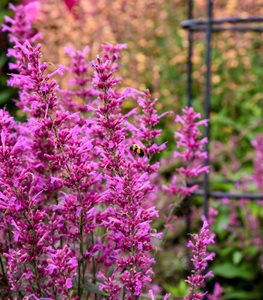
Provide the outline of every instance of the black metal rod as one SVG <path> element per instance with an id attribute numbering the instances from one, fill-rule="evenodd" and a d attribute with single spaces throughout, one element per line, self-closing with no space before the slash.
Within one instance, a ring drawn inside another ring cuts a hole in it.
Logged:
<path id="1" fill-rule="evenodd" d="M 219 192 L 215 191 L 209 193 L 209 196 L 216 199 L 220 199 L 225 198 L 235 200 L 263 200 L 263 194 L 237 194 L 233 193 Z M 194 197 L 195 196 L 203 196 L 205 195 L 205 191 L 201 190 L 197 190 L 193 192 Z"/>
<path id="2" fill-rule="evenodd" d="M 263 32 L 263 26 L 231 26 L 227 27 L 221 26 L 212 26 L 212 31 L 215 32 L 229 31 L 242 32 Z M 207 26 L 197 25 L 190 28 L 186 28 L 193 34 L 193 32 L 206 32 L 207 28 L 205 27 Z"/>
<path id="3" fill-rule="evenodd" d="M 193 41 L 194 35 L 191 29 L 188 32 L 188 40 L 187 59 L 187 76 L 186 81 L 187 79 L 186 85 L 187 105 L 188 107 L 192 106 L 192 102 L 193 92 L 192 85 L 193 65 L 192 60 L 193 52 L 193 48 L 194 46 Z M 188 18 L 191 19 L 193 18 L 193 0 L 188 0 Z"/>
<path id="4" fill-rule="evenodd" d="M 193 42 L 194 34 L 190 29 L 188 32 L 188 38 L 187 59 L 187 72 L 186 85 L 187 105 L 188 107 L 192 106 L 193 88 L 192 89 L 193 69 L 193 64 L 192 60 L 194 44 Z M 191 199 L 192 198 L 188 197 L 185 200 L 186 209 L 185 220 L 185 232 L 186 240 L 187 242 L 189 238 L 189 234 L 191 231 Z M 191 259 L 190 250 L 187 246 L 186 249 L 186 275 L 189 275 L 190 265 L 191 267 Z M 191 19 L 193 18 L 193 4 L 194 4 L 193 0 L 188 0 L 188 18 Z M 186 184 L 188 184 L 187 181 Z"/>
<path id="5" fill-rule="evenodd" d="M 212 180 L 210 178 L 210 186 L 212 182 L 213 183 L 219 183 L 231 185 L 237 184 L 241 184 L 242 182 L 242 180 L 236 180 L 224 178 L 221 178 Z M 200 185 L 204 184 L 202 180 L 194 180 L 189 183 L 189 186 Z"/>
<path id="6" fill-rule="evenodd" d="M 219 24 L 228 23 L 232 24 L 245 23 L 263 23 L 263 17 L 255 17 L 241 18 L 237 18 L 231 17 L 233 18 L 219 18 L 211 20 L 212 24 Z M 194 19 L 189 17 L 189 19 L 182 22 L 181 25 L 183 28 L 187 28 L 198 25 L 204 25 L 208 24 L 208 20 L 206 19 Z"/>
<path id="7" fill-rule="evenodd" d="M 205 167 L 210 165 L 209 151 L 210 135 L 210 113 L 211 91 L 211 69 L 212 37 L 212 26 L 213 0 L 207 0 L 207 21 L 208 19 L 206 34 L 206 50 L 205 63 L 206 67 L 205 82 L 205 101 L 204 105 L 205 113 L 205 117 L 208 121 L 208 125 L 205 128 L 205 137 L 207 137 L 207 142 L 205 145 L 205 149 L 207 156 L 204 162 Z M 209 174 L 205 172 L 204 177 L 204 182 L 203 186 L 204 192 L 204 214 L 206 218 L 208 218 L 209 202 Z"/>

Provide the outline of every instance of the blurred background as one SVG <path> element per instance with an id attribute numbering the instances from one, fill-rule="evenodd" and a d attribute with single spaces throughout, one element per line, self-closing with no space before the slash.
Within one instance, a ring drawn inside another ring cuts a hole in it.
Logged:
<path id="1" fill-rule="evenodd" d="M 187 32 L 180 28 L 180 23 L 187 18 L 187 1 L 177 0 L 42 0 L 38 2 L 38 11 L 34 18 L 34 26 L 43 36 L 42 45 L 43 60 L 48 62 L 51 68 L 60 64 L 69 65 L 69 58 L 64 52 L 64 47 L 72 47 L 81 51 L 87 44 L 91 49 L 88 57 L 93 60 L 100 51 L 100 45 L 104 43 L 126 43 L 129 47 L 124 53 L 120 71 L 123 78 L 123 86 L 129 86 L 142 90 L 149 89 L 155 97 L 160 98 L 157 109 L 161 112 L 169 110 L 175 113 L 161 123 L 163 134 L 162 141 L 168 140 L 168 149 L 162 156 L 162 160 L 170 156 L 174 149 L 174 117 L 186 104 L 186 72 Z M 255 151 L 251 143 L 259 133 L 263 133 L 263 33 L 239 33 L 223 32 L 213 34 L 212 73 L 211 136 L 212 188 L 223 191 L 243 191 L 258 192 L 251 179 L 253 176 Z M 209 284 L 211 290 L 217 281 L 225 292 L 221 299 L 263 299 L 263 243 L 262 230 L 263 216 L 262 203 L 225 200 L 211 202 L 219 212 L 213 227 L 218 239 L 215 248 L 217 256 L 213 266 L 215 277 Z M 184 223 L 184 212 L 176 211 L 177 217 L 176 226 L 169 235 L 167 243 L 157 262 L 155 283 L 176 297 L 181 298 L 186 291 L 185 274 Z M 194 36 L 194 75 L 193 89 L 194 107 L 203 113 L 204 98 L 205 48 L 205 35 L 197 32 Z M 263 16 L 263 0 L 219 0 L 215 2 L 214 17 L 236 17 Z M 17 90 L 7 87 L 8 61 L 6 55 L 8 44 L 6 33 L 1 33 L 0 44 L 1 53 L 0 58 L 0 107 L 6 107 L 18 120 L 22 115 L 12 102 L 17 96 Z M 0 22 L 4 23 L 4 15 L 12 15 L 12 11 L 7 8 L 10 3 L 18 4 L 23 1 L 0 0 Z M 194 14 L 196 18 L 206 17 L 206 0 L 196 0 L 194 6 Z M 201 213 L 202 199 L 196 198 L 194 207 L 193 227 Z M 220 182 L 219 177 L 234 180 L 239 184 L 231 185 Z M 162 170 L 165 178 L 169 178 L 172 167 L 170 165 Z M 62 88 L 67 86 L 67 79 L 59 79 Z M 155 224 L 161 228 L 162 224 Z"/>

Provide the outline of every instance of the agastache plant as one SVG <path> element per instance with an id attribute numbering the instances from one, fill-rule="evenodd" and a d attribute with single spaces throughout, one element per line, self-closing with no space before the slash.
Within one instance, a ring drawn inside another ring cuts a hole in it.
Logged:
<path id="1" fill-rule="evenodd" d="M 95 74 L 93 83 L 99 92 L 100 105 L 95 111 L 97 118 L 96 131 L 101 167 L 104 171 L 107 189 L 103 196 L 106 208 L 103 213 L 104 219 L 102 224 L 107 231 L 106 235 L 108 246 L 112 251 L 113 272 L 110 276 L 100 272 L 98 277 L 104 281 L 100 285 L 100 289 L 107 292 L 110 299 L 119 299 L 120 295 L 125 299 L 138 299 L 147 283 L 151 281 L 152 270 L 151 266 L 154 260 L 149 256 L 149 252 L 152 248 L 152 239 L 159 236 L 151 228 L 151 221 L 159 215 L 154 207 L 146 207 L 145 202 L 149 193 L 152 189 L 148 173 L 138 168 L 137 163 L 138 157 L 132 157 L 128 136 L 129 127 L 125 125 L 125 121 L 137 112 L 133 110 L 125 115 L 121 115 L 121 106 L 126 96 L 116 90 L 120 79 L 114 76 L 117 69 L 116 62 L 119 58 L 120 50 L 125 46 L 119 45 L 114 47 L 107 45 L 104 49 L 104 54 L 93 63 Z M 140 158 L 146 162 L 148 158 Z"/>
<path id="2" fill-rule="evenodd" d="M 159 115 L 155 107 L 157 99 L 152 100 L 149 91 L 142 92 L 129 88 L 120 89 L 121 79 L 117 75 L 121 53 L 126 47 L 122 44 L 114 46 L 109 44 L 102 46 L 102 54 L 89 64 L 86 59 L 88 48 L 81 51 L 66 49 L 72 60 L 71 67 L 59 67 L 50 74 L 48 63 L 41 61 L 41 44 L 35 44 L 39 35 L 32 27 L 33 19 L 26 16 L 27 5 L 21 5 L 14 9 L 14 18 L 8 18 L 4 30 L 9 32 L 10 41 L 15 44 L 8 54 L 15 60 L 9 67 L 16 72 L 10 75 L 9 85 L 18 88 L 19 97 L 15 102 L 27 117 L 24 123 L 17 122 L 4 110 L 0 110 L 0 265 L 9 299 L 140 299 L 152 281 L 154 259 L 153 252 L 153 240 L 162 236 L 153 228 L 152 221 L 159 217 L 155 205 L 160 187 L 158 175 L 159 162 L 153 163 L 154 155 L 164 150 L 167 143 L 157 145 L 156 139 L 161 135 L 161 130 L 156 128 L 160 120 L 166 113 Z M 185 153 L 177 156 L 184 162 L 192 163 L 178 170 L 188 178 L 196 176 L 208 170 L 198 163 L 205 155 L 201 149 L 206 140 L 200 139 L 199 126 L 207 121 L 194 122 L 199 116 L 190 108 L 185 110 L 182 118 L 176 118 L 190 131 L 181 131 L 179 146 L 185 147 Z M 57 82 L 57 78 L 68 72 L 71 86 L 62 89 Z M 124 100 L 134 100 L 136 107 L 124 115 Z M 129 150 L 136 143 L 145 152 L 142 157 Z"/>
<path id="3" fill-rule="evenodd" d="M 18 169 L 16 177 L 3 176 L 4 192 L 2 196 L 3 219 L 3 224 L 9 224 L 7 230 L 11 239 L 15 236 L 15 241 L 3 255 L 8 259 L 7 268 L 7 273 L 11 291 L 20 295 L 22 288 L 35 297 L 70 297 L 73 284 L 77 281 L 77 294 L 81 296 L 86 269 L 92 260 L 84 251 L 93 252 L 92 233 L 96 228 L 96 220 L 97 213 L 95 206 L 98 200 L 97 193 L 93 188 L 100 189 L 96 184 L 100 182 L 100 177 L 96 172 L 96 162 L 87 156 L 94 154 L 90 150 L 92 146 L 87 125 L 77 115 L 68 113 L 58 101 L 58 86 L 52 77 L 61 71 L 56 71 L 51 74 L 46 74 L 47 64 L 40 62 L 40 45 L 33 47 L 27 39 L 23 44 L 15 40 L 16 45 L 13 54 L 16 59 L 16 68 L 20 73 L 12 75 L 9 84 L 20 88 L 18 105 L 28 114 L 28 121 L 19 127 L 22 142 L 16 141 L 17 145 L 22 146 L 21 155 L 25 156 L 24 160 L 17 155 L 17 165 L 13 168 L 13 172 Z M 2 143 L 4 152 L 7 139 L 2 131 Z M 10 198 L 14 207 L 19 213 L 15 214 L 9 207 Z M 25 171 L 21 173 L 20 164 L 25 161 Z M 8 193 L 8 185 L 13 195 Z M 87 236 L 87 231 L 92 236 Z M 9 168 L 3 168 L 6 172 Z M 54 279 L 57 283 L 54 287 Z"/>
<path id="4" fill-rule="evenodd" d="M 201 300 L 208 292 L 200 292 L 200 288 L 204 288 L 206 278 L 214 275 L 211 271 L 207 271 L 208 261 L 213 261 L 215 254 L 208 252 L 207 246 L 215 243 L 214 239 L 215 235 L 211 231 L 210 226 L 205 218 L 203 218 L 203 225 L 199 234 L 192 234 L 192 240 L 188 241 L 187 247 L 192 249 L 193 256 L 191 260 L 193 265 L 192 275 L 188 276 L 186 282 L 190 285 L 189 295 L 184 298 L 186 300 Z"/>
<path id="5" fill-rule="evenodd" d="M 177 115 L 175 121 L 180 127 L 175 133 L 175 137 L 177 140 L 176 145 L 178 150 L 174 152 L 174 157 L 180 159 L 182 166 L 176 169 L 177 174 L 175 174 L 172 180 L 171 184 L 169 188 L 171 194 L 178 194 L 184 196 L 188 196 L 192 194 L 198 188 L 197 184 L 190 186 L 190 181 L 202 174 L 209 172 L 209 168 L 206 166 L 204 166 L 204 159 L 206 158 L 207 154 L 204 148 L 204 144 L 207 143 L 207 138 L 202 138 L 202 135 L 200 131 L 200 126 L 207 126 L 207 120 L 197 120 L 201 118 L 201 113 L 196 113 L 192 107 L 184 108 L 182 116 Z M 179 176 L 183 179 L 183 183 L 181 185 L 179 182 Z"/>
<path id="6" fill-rule="evenodd" d="M 203 146 L 207 143 L 207 139 L 202 137 L 201 130 L 201 126 L 207 126 L 207 120 L 201 120 L 201 113 L 196 113 L 192 107 L 187 107 L 182 110 L 182 115 L 176 115 L 175 121 L 178 127 L 174 134 L 176 141 L 176 150 L 173 155 L 180 164 L 180 167 L 177 167 L 168 186 L 164 185 L 161 187 L 168 195 L 170 200 L 170 197 L 176 197 L 177 200 L 169 201 L 168 205 L 162 210 L 168 211 L 168 215 L 164 217 L 165 221 L 165 236 L 170 226 L 171 228 L 174 223 L 176 216 L 173 216 L 174 208 L 178 205 L 182 205 L 187 204 L 188 210 L 188 216 L 190 219 L 191 213 L 191 209 L 188 202 L 189 196 L 200 186 L 197 184 L 193 184 L 192 181 L 202 174 L 209 172 L 209 168 L 203 164 L 207 154 Z M 183 200 L 185 203 L 181 204 Z"/>
<path id="7" fill-rule="evenodd" d="M 3 255 L 7 260 L 6 275 L 9 281 L 10 295 L 26 294 L 36 298 L 43 297 L 55 298 L 90 297 L 92 292 L 84 290 L 86 283 L 97 284 L 97 279 L 104 279 L 100 286 L 101 290 L 106 291 L 111 300 L 121 293 L 123 297 L 128 299 L 140 296 L 147 282 L 151 281 L 151 264 L 155 261 L 151 258 L 152 238 L 160 236 L 155 233 L 150 224 L 153 218 L 158 216 L 156 209 L 143 203 L 152 188 L 147 173 L 137 166 L 138 158 L 133 156 L 129 149 L 131 141 L 128 137 L 128 118 L 135 114 L 136 110 L 122 116 L 122 104 L 125 98 L 125 92 L 118 92 L 116 88 L 121 79 L 113 76 L 118 69 L 118 62 L 123 45 L 104 45 L 102 59 L 97 58 L 97 64 L 93 64 L 95 70 L 93 82 L 94 98 L 86 108 L 96 117 L 86 121 L 77 114 L 68 112 L 64 103 L 60 98 L 60 90 L 53 76 L 61 74 L 62 68 L 48 75 L 47 64 L 40 62 L 40 45 L 34 46 L 27 40 L 19 42 L 15 39 L 15 50 L 12 54 L 16 59 L 14 67 L 19 74 L 12 74 L 9 84 L 19 88 L 19 99 L 17 103 L 28 116 L 27 122 L 19 126 L 4 112 L 5 127 L 2 132 L 3 157 L 10 160 L 13 153 L 16 164 L 11 170 L 4 165 L 3 170 L 15 172 L 12 178 L 8 175 L 3 174 L 3 192 L 1 196 L 1 207 L 3 214 L 3 232 L 8 237 L 3 248 Z M 87 73 L 84 63 L 82 68 L 73 63 L 72 72 L 76 78 L 74 83 L 82 87 L 89 82 L 81 74 Z M 16 151 L 10 148 L 11 152 L 5 153 L 8 136 L 13 141 Z M 77 52 L 72 58 L 80 57 L 79 62 L 84 62 L 81 52 Z M 20 128 L 7 130 L 9 123 Z M 99 227 L 106 230 L 102 236 L 98 235 Z M 110 266 L 114 266 L 114 272 L 110 275 L 107 270 Z M 148 163 L 147 156 L 142 161 L 141 166 Z M 85 97 L 83 90 L 78 96 Z M 24 167 L 27 172 L 20 172 Z M 97 109 L 91 105 L 99 105 Z M 150 121 L 156 124 L 156 120 Z"/>
<path id="8" fill-rule="evenodd" d="M 53 191 L 59 187 L 53 185 L 51 174 L 56 168 L 51 169 L 50 162 L 45 155 L 54 149 L 54 141 L 52 137 L 52 124 L 50 113 L 56 106 L 56 96 L 54 90 L 57 84 L 48 77 L 44 75 L 45 65 L 39 62 L 40 46 L 33 48 L 27 40 L 23 45 L 16 41 L 15 52 L 19 74 L 12 75 L 9 84 L 20 88 L 20 104 L 24 111 L 28 113 L 30 117 L 27 123 L 17 127 L 17 132 L 21 131 L 21 136 L 16 145 L 21 145 L 21 155 L 18 162 L 13 168 L 19 171 L 11 177 L 3 176 L 3 198 L 6 202 L 7 207 L 3 207 L 4 223 L 8 220 L 11 228 L 7 229 L 11 233 L 12 245 L 3 255 L 8 259 L 7 272 L 11 290 L 19 295 L 22 287 L 28 293 L 32 293 L 37 297 L 49 296 L 58 293 L 65 296 L 69 296 L 69 292 L 65 285 L 69 279 L 74 277 L 76 266 L 70 265 L 68 271 L 66 265 L 57 265 L 58 272 L 50 272 L 49 263 L 56 255 L 56 251 L 64 252 L 57 249 L 55 245 L 59 238 L 55 228 L 59 227 L 59 219 L 51 215 L 53 201 L 49 201 Z M 65 278 L 59 287 L 52 287 L 52 274 L 59 280 Z M 74 251 L 69 250 L 66 254 L 69 260 L 74 258 Z M 1 140 L 4 152 L 7 137 Z M 9 154 L 15 153 L 13 148 Z M 24 162 L 23 169 L 19 166 Z M 58 269 L 63 268 L 63 273 Z"/>
<path id="9" fill-rule="evenodd" d="M 94 100 L 96 95 L 96 91 L 91 84 L 92 77 L 90 73 L 92 69 L 90 65 L 87 60 L 87 56 L 90 50 L 89 47 L 85 47 L 83 51 L 77 51 L 72 48 L 65 48 L 65 53 L 69 55 L 71 59 L 71 65 L 65 69 L 68 71 L 69 77 L 68 84 L 66 89 L 60 89 L 61 99 L 63 105 L 68 111 L 75 112 L 81 112 L 85 113 L 87 111 L 86 104 L 90 104 Z"/>
<path id="10" fill-rule="evenodd" d="M 14 11 L 14 16 L 13 18 L 6 16 L 5 19 L 6 24 L 2 24 L 2 31 L 9 33 L 9 40 L 13 43 L 17 41 L 21 43 L 25 42 L 26 40 L 32 43 L 41 38 L 41 34 L 33 28 L 33 22 L 38 14 L 39 10 L 37 1 L 32 1 L 27 4 L 22 3 L 21 5 L 15 6 L 13 4 L 9 4 L 9 8 Z M 10 49 L 11 53 L 13 51 Z"/>

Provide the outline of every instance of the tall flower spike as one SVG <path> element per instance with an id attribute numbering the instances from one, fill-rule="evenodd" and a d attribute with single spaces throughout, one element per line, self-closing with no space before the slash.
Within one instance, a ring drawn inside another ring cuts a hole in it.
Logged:
<path id="1" fill-rule="evenodd" d="M 136 120 L 140 126 L 137 139 L 144 141 L 146 147 L 145 151 L 147 155 L 151 157 L 155 154 L 162 151 L 166 148 L 166 142 L 159 146 L 155 143 L 155 139 L 161 135 L 162 130 L 155 128 L 158 124 L 162 118 L 168 114 L 168 112 L 158 115 L 157 111 L 155 107 L 156 103 L 157 103 L 158 99 L 151 100 L 151 95 L 148 89 L 147 91 L 142 94 L 138 96 L 138 104 L 142 110 L 142 114 Z"/>
<path id="2" fill-rule="evenodd" d="M 119 58 L 119 53 L 122 46 L 116 47 L 107 45 L 104 49 L 104 53 L 102 58 L 98 57 L 96 63 L 94 63 L 95 75 L 93 83 L 98 90 L 100 105 L 95 111 L 97 116 L 96 132 L 98 136 L 96 144 L 100 152 L 99 158 L 102 171 L 102 175 L 106 181 L 106 186 L 107 190 L 103 193 L 105 204 L 107 207 L 103 214 L 103 219 L 102 224 L 107 230 L 106 234 L 108 245 L 112 250 L 112 261 L 113 273 L 109 277 L 100 272 L 99 277 L 105 280 L 100 286 L 101 289 L 109 294 L 111 299 L 118 299 L 120 292 L 125 295 L 125 299 L 138 298 L 147 284 L 151 279 L 152 270 L 150 265 L 155 261 L 150 257 L 149 252 L 152 248 L 152 238 L 159 236 L 152 231 L 151 222 L 159 214 L 154 207 L 145 207 L 145 201 L 152 187 L 149 181 L 149 177 L 148 173 L 137 167 L 137 159 L 132 156 L 129 150 L 130 147 L 128 135 L 130 129 L 126 122 L 127 117 L 135 113 L 135 111 L 130 112 L 124 117 L 121 112 L 122 104 L 125 98 L 123 94 L 116 89 L 120 79 L 113 77 L 118 68 L 116 62 Z"/>
<path id="3" fill-rule="evenodd" d="M 213 261 L 215 254 L 213 253 L 209 253 L 207 249 L 208 246 L 215 243 L 214 239 L 215 235 L 210 231 L 210 226 L 205 218 L 203 216 L 203 225 L 201 229 L 200 234 L 192 234 L 192 240 L 188 241 L 187 247 L 192 249 L 193 256 L 191 260 L 193 262 L 193 266 L 192 275 L 188 276 L 186 281 L 190 287 L 189 295 L 184 298 L 184 300 L 201 300 L 208 292 L 200 292 L 199 289 L 204 287 L 206 278 L 214 275 L 211 271 L 207 272 L 206 271 L 208 265 L 208 261 Z"/>
<path id="4" fill-rule="evenodd" d="M 23 45 L 26 42 L 33 44 L 38 40 L 41 39 L 41 34 L 36 31 L 33 27 L 33 23 L 35 19 L 38 14 L 39 9 L 37 5 L 37 1 L 34 1 L 27 4 L 21 4 L 15 7 L 14 5 L 10 4 L 9 6 L 14 12 L 13 18 L 6 16 L 5 19 L 6 24 L 2 25 L 2 31 L 8 32 L 9 41 L 12 43 L 21 44 Z M 9 57 L 14 57 L 19 60 L 18 58 L 21 57 L 17 48 L 9 48 L 7 55 Z M 17 70 L 19 73 L 21 70 L 21 65 L 18 63 L 9 62 L 9 70 Z"/>
<path id="5" fill-rule="evenodd" d="M 40 62 L 41 53 L 40 51 L 41 45 L 32 46 L 27 40 L 23 45 L 16 41 L 15 50 L 16 48 L 15 58 L 17 59 L 16 64 L 16 69 L 19 70 L 19 74 L 11 74 L 11 78 L 8 85 L 20 88 L 20 99 L 17 104 L 26 112 L 32 116 L 38 118 L 42 118 L 47 117 L 48 110 L 53 109 L 57 104 L 57 97 L 55 91 L 57 87 L 56 81 L 51 78 L 56 74 L 61 73 L 61 69 L 57 69 L 55 72 L 46 75 L 45 72 L 48 64 Z"/>
<path id="6" fill-rule="evenodd" d="M 71 48 L 65 48 L 65 53 L 71 57 L 71 63 L 70 67 L 66 68 L 69 73 L 69 80 L 68 85 L 66 89 L 61 89 L 60 92 L 62 96 L 60 100 L 63 104 L 64 107 L 73 112 L 78 111 L 87 111 L 85 104 L 91 104 L 92 100 L 94 100 L 96 93 L 95 89 L 90 85 L 92 77 L 89 75 L 90 67 L 89 63 L 87 61 L 87 55 L 90 51 L 89 47 L 85 47 L 83 51 L 77 51 Z M 70 85 L 73 88 L 69 88 Z"/>
<path id="7" fill-rule="evenodd" d="M 204 144 L 207 143 L 207 138 L 201 138 L 201 133 L 199 127 L 203 125 L 207 127 L 207 120 L 196 121 L 201 118 L 201 113 L 196 113 L 192 107 L 190 107 L 183 109 L 183 115 L 181 116 L 177 115 L 175 120 L 180 126 L 179 130 L 175 134 L 175 138 L 178 139 L 176 143 L 177 147 L 179 151 L 174 151 L 174 157 L 181 159 L 183 166 L 176 169 L 177 173 L 183 178 L 185 182 L 185 186 L 180 186 L 178 183 L 178 177 L 175 175 L 172 180 L 171 186 L 169 187 L 169 191 L 173 194 L 177 194 L 185 196 L 189 195 L 198 188 L 198 184 L 191 187 L 187 186 L 189 185 L 191 179 L 199 176 L 200 174 L 209 172 L 209 168 L 207 166 L 203 166 L 204 159 L 207 157 L 207 153 L 204 150 Z"/>
<path id="8" fill-rule="evenodd" d="M 27 4 L 21 4 L 15 7 L 14 5 L 10 4 L 9 6 L 14 12 L 14 16 L 13 18 L 6 16 L 5 19 L 6 24 L 2 25 L 2 31 L 9 32 L 9 40 L 14 43 L 16 41 L 23 43 L 27 40 L 28 41 L 33 42 L 40 38 L 41 38 L 41 34 L 36 31 L 33 27 L 33 22 L 39 12 L 38 4 L 37 1 L 32 1 Z"/>
<path id="9" fill-rule="evenodd" d="M 3 196 L 2 210 L 10 212 L 5 214 L 4 220 L 8 225 L 7 231 L 12 231 L 14 238 L 13 247 L 6 242 L 8 248 L 5 252 L 5 256 L 8 260 L 7 267 L 7 274 L 13 291 L 25 289 L 25 294 L 34 293 L 37 298 L 45 295 L 56 298 L 57 293 L 69 299 L 69 289 L 78 287 L 78 294 L 80 298 L 87 275 L 86 270 L 94 257 L 83 252 L 95 253 L 97 248 L 96 241 L 89 237 L 96 231 L 99 220 L 99 212 L 95 207 L 99 198 L 96 191 L 101 189 L 100 183 L 101 177 L 97 172 L 98 168 L 95 161 L 95 151 L 90 151 L 92 147 L 89 124 L 86 120 L 80 118 L 77 113 L 71 115 L 58 101 L 59 89 L 53 76 L 60 72 L 61 68 L 50 74 L 46 72 L 47 64 L 40 62 L 40 45 L 32 46 L 28 40 L 23 43 L 16 41 L 15 49 L 13 53 L 16 60 L 14 66 L 20 73 L 11 75 L 10 84 L 20 88 L 18 103 L 28 115 L 28 120 L 23 125 L 23 133 L 27 138 L 26 146 L 30 148 L 27 162 L 30 172 L 18 172 L 20 177 L 9 179 L 10 197 Z M 57 280 L 56 290 L 53 288 L 54 276 Z M 59 249 L 66 243 L 67 248 Z M 2 134 L 5 144 L 6 136 Z M 24 161 L 20 159 L 17 163 L 18 164 Z M 14 210 L 20 211 L 15 215 Z M 16 138 L 11 140 L 16 143 Z M 5 187 L 6 194 L 9 190 Z M 12 170 L 18 170 L 17 166 Z M 11 177 L 7 175 L 5 179 Z M 17 262 L 18 267 L 14 267 Z"/>

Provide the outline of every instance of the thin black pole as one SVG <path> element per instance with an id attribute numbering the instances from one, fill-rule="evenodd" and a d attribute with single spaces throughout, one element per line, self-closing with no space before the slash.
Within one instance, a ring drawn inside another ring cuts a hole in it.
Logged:
<path id="1" fill-rule="evenodd" d="M 188 31 L 188 39 L 187 60 L 187 76 L 186 81 L 187 79 L 186 85 L 187 105 L 188 107 L 192 106 L 192 95 L 193 97 L 192 88 L 192 82 L 193 64 L 192 60 L 193 52 L 193 37 L 194 33 L 190 28 Z M 189 236 L 190 231 L 191 233 L 191 202 L 190 197 L 186 197 L 185 202 L 186 212 L 185 216 L 186 234 L 186 239 L 188 242 Z M 190 252 L 188 247 L 186 247 L 186 275 L 190 275 L 189 274 L 191 263 L 191 257 Z M 188 19 L 193 19 L 193 0 L 188 0 Z"/>
<path id="2" fill-rule="evenodd" d="M 214 19 L 212 20 L 212 24 L 222 24 L 226 23 L 231 24 L 237 24 L 252 23 L 250 24 L 257 23 L 261 23 L 263 22 L 263 18 L 262 16 L 261 17 L 257 17 L 237 18 L 233 17 L 229 18 L 220 18 Z M 193 28 L 197 26 L 203 25 L 206 26 L 207 24 L 207 20 L 201 19 L 195 19 L 189 18 L 189 19 L 182 22 L 181 25 L 184 28 Z"/>
<path id="3" fill-rule="evenodd" d="M 254 32 L 259 33 L 263 32 L 263 26 L 230 26 L 226 27 L 222 26 L 213 26 L 212 28 L 212 32 L 218 33 L 219 32 L 228 31 L 244 33 L 247 32 Z M 202 25 L 198 25 L 187 29 L 190 30 L 193 32 L 206 32 L 207 28 L 206 26 Z"/>
<path id="4" fill-rule="evenodd" d="M 192 82 L 193 64 L 192 60 L 193 52 L 193 31 L 189 29 L 188 32 L 188 41 L 187 62 L 187 80 L 186 87 L 187 101 L 187 105 L 188 107 L 192 106 Z M 188 196 L 185 200 L 186 210 L 186 234 L 187 236 L 190 232 L 191 228 L 191 216 L 190 199 Z M 193 4 L 194 6 L 193 0 L 188 0 L 188 19 L 193 19 Z"/>
<path id="5" fill-rule="evenodd" d="M 188 107 L 192 106 L 192 98 L 193 94 L 192 89 L 192 83 L 193 65 L 192 61 L 193 51 L 193 45 L 194 47 L 193 41 L 194 35 L 193 31 L 189 28 L 188 33 L 188 40 L 187 59 L 187 76 L 186 81 L 187 79 L 186 85 L 187 105 Z M 188 19 L 193 19 L 193 0 L 188 0 Z"/>
<path id="6" fill-rule="evenodd" d="M 209 196 L 215 199 L 221 199 L 226 198 L 230 200 L 247 200 L 254 201 L 263 200 L 263 194 L 254 194 L 250 193 L 246 194 L 239 194 L 216 191 L 214 191 L 209 193 Z M 202 190 L 197 190 L 193 192 L 194 197 L 195 196 L 204 196 L 204 191 Z"/>
<path id="7" fill-rule="evenodd" d="M 210 132 L 210 113 L 211 91 L 211 67 L 212 37 L 212 18 L 213 4 L 213 0 L 207 0 L 207 19 L 206 42 L 206 51 L 205 62 L 206 66 L 205 83 L 205 101 L 204 105 L 205 113 L 205 117 L 208 121 L 208 125 L 205 129 L 205 135 L 207 138 L 207 143 L 205 146 L 205 150 L 207 153 L 207 157 L 204 163 L 208 167 L 210 163 L 209 154 Z M 204 214 L 208 219 L 209 203 L 209 174 L 205 172 L 204 179 L 204 184 L 203 188 L 204 192 Z"/>

